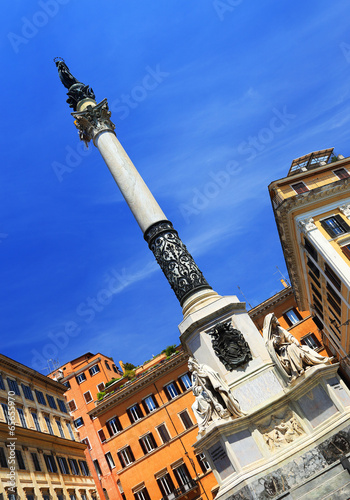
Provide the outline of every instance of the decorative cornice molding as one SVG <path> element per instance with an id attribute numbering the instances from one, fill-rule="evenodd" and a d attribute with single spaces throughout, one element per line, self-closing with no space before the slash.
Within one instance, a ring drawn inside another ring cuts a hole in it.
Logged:
<path id="1" fill-rule="evenodd" d="M 273 307 L 284 300 L 289 296 L 293 294 L 293 290 L 291 286 L 287 287 L 289 288 L 285 288 L 280 291 L 279 292 L 255 307 L 248 311 L 248 314 L 252 319 L 267 310 Z"/>
<path id="2" fill-rule="evenodd" d="M 350 204 L 344 204 L 346 205 L 339 206 L 339 210 L 348 218 L 350 219 Z"/>
<path id="3" fill-rule="evenodd" d="M 184 363 L 187 363 L 189 355 L 186 353 L 182 352 L 174 356 L 162 364 L 155 366 L 153 370 L 151 368 L 150 373 L 138 379 L 137 378 L 127 386 L 120 389 L 115 393 L 106 399 L 101 401 L 96 407 L 88 412 L 88 415 L 96 417 L 104 413 L 107 409 L 128 398 L 139 391 L 143 387 L 149 385 L 162 376 L 167 372 Z"/>
<path id="4" fill-rule="evenodd" d="M 45 386 L 45 388 L 49 388 L 54 391 L 59 391 L 63 394 L 67 389 L 66 387 L 50 378 L 38 372 L 37 371 L 1 354 L 0 355 L 0 366 L 3 375 L 7 375 L 14 376 L 7 373 L 6 368 L 10 369 L 24 376 L 22 379 L 19 375 L 20 381 L 24 381 L 23 378 L 26 377 L 29 379 L 29 383 L 34 383 L 35 387 L 39 388 Z M 35 382 L 37 379 L 37 385 Z"/>
<path id="5" fill-rule="evenodd" d="M 304 234 L 306 234 L 312 230 L 317 229 L 317 227 L 314 222 L 314 218 L 310 217 L 298 221 L 298 225 L 301 229 Z"/>

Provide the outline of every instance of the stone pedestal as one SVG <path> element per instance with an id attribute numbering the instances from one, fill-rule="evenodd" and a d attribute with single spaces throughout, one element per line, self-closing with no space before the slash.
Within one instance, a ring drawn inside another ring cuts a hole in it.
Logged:
<path id="1" fill-rule="evenodd" d="M 224 418 L 212 421 L 203 433 L 198 435 L 195 448 L 205 453 L 220 486 L 217 500 L 263 500 L 272 498 L 311 499 L 321 498 L 322 491 L 335 492 L 339 489 L 339 498 L 348 498 L 350 494 L 350 476 L 339 461 L 350 453 L 350 392 L 337 374 L 338 365 L 323 364 L 307 368 L 304 373 L 291 383 L 283 370 L 275 364 L 264 344 L 264 340 L 250 319 L 243 304 L 234 296 L 222 297 L 185 318 L 179 326 L 182 342 L 187 350 L 199 363 L 208 365 L 220 374 L 246 414 L 239 418 Z M 208 332 L 218 323 L 232 322 L 233 327 L 241 331 L 251 350 L 252 360 L 232 370 L 227 370 L 214 351 L 211 337 Z"/>

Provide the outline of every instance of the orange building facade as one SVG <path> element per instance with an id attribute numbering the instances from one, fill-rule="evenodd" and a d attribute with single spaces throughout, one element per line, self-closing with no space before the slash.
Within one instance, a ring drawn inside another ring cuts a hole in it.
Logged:
<path id="1" fill-rule="evenodd" d="M 136 379 L 128 381 L 125 377 L 108 387 L 106 396 L 89 413 L 103 449 L 100 466 L 105 460 L 124 500 L 174 499 L 185 498 L 189 500 L 203 498 L 210 500 L 214 497 L 218 486 L 210 467 L 203 454 L 195 454 L 192 446 L 197 437 L 198 427 L 191 407 L 194 401 L 187 364 L 188 356 L 181 351 L 167 358 L 164 353 L 137 370 Z"/>
<path id="2" fill-rule="evenodd" d="M 249 315 L 262 335 L 264 319 L 267 314 L 274 313 L 282 327 L 289 331 L 299 342 L 315 350 L 324 356 L 328 356 L 323 344 L 323 332 L 319 328 L 308 310 L 300 311 L 297 305 L 295 297 L 291 286 L 283 289 L 279 292 L 257 306 L 248 311 Z"/>
<path id="3" fill-rule="evenodd" d="M 121 378 L 121 372 L 116 366 L 112 358 L 99 354 L 85 353 L 85 354 L 63 365 L 48 376 L 60 382 L 66 386 L 67 390 L 64 394 L 75 428 L 78 433 L 80 441 L 86 444 L 85 456 L 101 499 L 122 499 L 117 492 L 116 482 L 110 471 L 102 453 L 101 443 L 95 429 L 94 424 L 87 413 L 94 408 L 98 393 L 103 392 L 106 383 L 114 378 Z M 112 492 L 112 496 L 107 492 Z"/>

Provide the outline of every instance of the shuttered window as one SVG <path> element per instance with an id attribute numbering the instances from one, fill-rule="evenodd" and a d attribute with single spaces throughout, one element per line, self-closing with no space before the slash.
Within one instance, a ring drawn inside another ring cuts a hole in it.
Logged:
<path id="1" fill-rule="evenodd" d="M 331 237 L 332 238 L 333 238 L 341 234 L 346 233 L 350 231 L 350 227 L 349 226 L 345 221 L 340 214 L 336 214 L 336 215 L 327 218 L 320 221 L 322 226 Z"/>

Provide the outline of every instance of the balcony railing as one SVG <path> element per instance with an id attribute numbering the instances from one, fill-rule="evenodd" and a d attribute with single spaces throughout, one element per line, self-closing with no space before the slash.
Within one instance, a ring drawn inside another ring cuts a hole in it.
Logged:
<path id="1" fill-rule="evenodd" d="M 182 496 L 195 489 L 198 485 L 196 481 L 192 479 L 191 478 L 188 482 L 176 489 L 168 495 L 163 497 L 162 500 L 173 500 L 178 499 Z"/>

